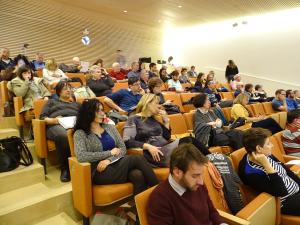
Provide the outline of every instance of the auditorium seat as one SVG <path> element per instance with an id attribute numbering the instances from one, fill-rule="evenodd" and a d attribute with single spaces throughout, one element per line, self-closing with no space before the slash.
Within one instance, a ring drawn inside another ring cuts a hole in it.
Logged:
<path id="1" fill-rule="evenodd" d="M 222 110 L 227 121 L 230 121 L 231 119 L 231 111 L 232 107 L 224 107 L 226 108 L 222 108 Z"/>
<path id="2" fill-rule="evenodd" d="M 191 99 L 192 98 L 199 94 L 200 93 L 180 93 L 180 96 L 184 111 L 186 113 L 190 112 L 190 111 L 195 109 L 196 108 L 192 105 L 194 104 L 183 104 L 186 102 L 190 101 Z"/>
<path id="3" fill-rule="evenodd" d="M 81 79 L 81 80 L 84 86 L 85 84 L 86 86 L 86 77 L 84 73 L 66 73 L 65 75 L 69 78 L 77 78 Z"/>
<path id="4" fill-rule="evenodd" d="M 277 112 L 273 109 L 272 104 L 271 102 L 265 102 L 263 103 L 262 104 L 262 105 L 266 114 L 267 115 L 272 114 Z"/>
<path id="5" fill-rule="evenodd" d="M 115 83 L 113 88 L 112 89 L 113 92 L 116 92 L 121 89 L 127 89 L 128 87 L 128 82 L 119 82 Z"/>
<path id="6" fill-rule="evenodd" d="M 167 116 L 170 120 L 170 125 L 172 137 L 173 135 L 175 138 L 179 138 L 187 136 L 191 135 L 190 134 L 188 131 L 188 129 L 184 118 L 182 114 L 174 114 L 170 115 L 167 115 Z"/>
<path id="7" fill-rule="evenodd" d="M 260 103 L 254 103 L 256 104 L 252 104 L 250 105 L 252 109 L 253 115 L 254 116 L 256 117 L 262 115 L 267 115 L 264 109 L 262 104 Z"/>
<path id="8" fill-rule="evenodd" d="M 231 100 L 235 99 L 234 98 L 234 93 L 232 92 L 219 92 L 219 94 L 220 94 L 222 99 Z"/>
<path id="9" fill-rule="evenodd" d="M 183 109 L 182 102 L 180 96 L 180 94 L 173 92 L 162 92 L 163 96 L 164 96 L 165 100 L 169 100 L 172 101 L 173 104 L 177 105 L 180 109 L 181 112 L 184 112 L 184 107 Z"/>

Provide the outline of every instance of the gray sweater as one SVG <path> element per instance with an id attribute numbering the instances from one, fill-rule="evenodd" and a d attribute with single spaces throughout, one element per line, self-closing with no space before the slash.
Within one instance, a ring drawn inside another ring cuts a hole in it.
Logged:
<path id="1" fill-rule="evenodd" d="M 74 134 L 74 139 L 75 153 L 77 158 L 79 162 L 95 162 L 107 159 L 111 161 L 115 160 L 115 159 L 123 157 L 126 153 L 126 148 L 124 143 L 119 133 L 115 127 L 111 125 L 105 124 L 102 125 L 102 126 L 110 136 L 114 139 L 115 143 L 115 147 L 120 148 L 121 152 L 120 155 L 116 156 L 112 156 L 110 151 L 103 151 L 103 147 L 101 142 L 97 136 L 97 135 L 93 133 L 87 134 L 82 130 L 77 130 Z"/>

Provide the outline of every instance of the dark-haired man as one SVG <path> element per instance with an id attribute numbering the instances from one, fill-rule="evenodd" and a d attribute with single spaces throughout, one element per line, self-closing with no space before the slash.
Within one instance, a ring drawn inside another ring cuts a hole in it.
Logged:
<path id="1" fill-rule="evenodd" d="M 130 113 L 134 111 L 139 101 L 144 93 L 144 91 L 141 87 L 140 81 L 139 78 L 135 77 L 130 77 L 128 80 L 128 84 L 129 88 L 127 89 L 122 89 L 118 91 L 108 95 L 107 96 L 104 100 L 105 103 L 113 109 L 123 113 L 125 112 Z"/>
<path id="2" fill-rule="evenodd" d="M 150 225 L 211 225 L 217 225 L 224 224 L 220 216 L 210 200 L 207 189 L 203 184 L 203 169 L 204 165 L 207 161 L 206 157 L 200 153 L 198 149 L 193 144 L 182 144 L 173 151 L 170 161 L 170 174 L 167 180 L 161 183 L 155 188 L 150 197 L 147 209 L 148 213 L 148 221 Z"/>
<path id="3" fill-rule="evenodd" d="M 149 79 L 151 79 L 153 77 L 158 76 L 157 65 L 154 63 L 150 63 L 149 66 L 150 71 L 149 72 Z"/>
<path id="4" fill-rule="evenodd" d="M 272 108 L 277 111 L 287 111 L 286 94 L 285 90 L 281 89 L 277 89 L 275 93 L 275 97 L 272 101 Z"/>

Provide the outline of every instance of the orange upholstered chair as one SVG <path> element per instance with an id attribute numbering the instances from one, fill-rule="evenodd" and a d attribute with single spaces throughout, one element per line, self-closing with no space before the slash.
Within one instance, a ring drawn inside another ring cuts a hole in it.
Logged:
<path id="1" fill-rule="evenodd" d="M 187 102 L 193 97 L 199 94 L 197 93 L 180 93 L 180 96 L 182 104 L 185 102 Z M 184 104 L 183 106 L 184 112 L 188 113 L 189 112 L 192 110 L 193 110 L 196 108 L 192 105 L 194 104 Z"/>
<path id="2" fill-rule="evenodd" d="M 115 83 L 113 88 L 112 89 L 113 92 L 115 92 L 121 89 L 127 89 L 128 87 L 128 83 L 126 82 L 118 82 L 116 83 Z"/>
<path id="3" fill-rule="evenodd" d="M 252 109 L 253 115 L 253 116 L 266 115 L 267 115 L 264 109 L 262 104 L 260 103 L 254 103 L 256 104 L 252 104 L 250 105 Z"/>
<path id="4" fill-rule="evenodd" d="M 69 78 L 77 78 L 81 79 L 81 80 L 85 86 L 86 84 L 86 77 L 84 73 L 66 73 L 66 76 Z"/>
<path id="5" fill-rule="evenodd" d="M 234 93 L 232 92 L 220 92 L 221 98 L 224 99 L 229 100 L 233 100 L 234 98 Z"/>
<path id="6" fill-rule="evenodd" d="M 169 100 L 172 101 L 173 104 L 177 105 L 180 109 L 181 112 L 184 112 L 184 108 L 183 108 L 181 99 L 179 94 L 178 93 L 170 92 L 162 92 L 163 96 L 164 96 L 165 100 Z"/>
<path id="7" fill-rule="evenodd" d="M 271 102 L 265 102 L 263 103 L 262 104 L 262 105 L 266 114 L 267 115 L 272 114 L 277 112 L 273 109 L 272 104 Z"/>

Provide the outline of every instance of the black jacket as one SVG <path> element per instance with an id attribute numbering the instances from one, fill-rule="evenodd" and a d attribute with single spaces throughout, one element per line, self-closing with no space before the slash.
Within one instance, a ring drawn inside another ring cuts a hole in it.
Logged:
<path id="1" fill-rule="evenodd" d="M 94 92 L 97 97 L 104 96 L 105 96 L 112 93 L 112 88 L 114 85 L 114 83 L 112 79 L 107 75 L 104 75 L 106 76 L 98 80 L 93 79 L 89 79 L 87 82 L 87 86 Z"/>
<path id="2" fill-rule="evenodd" d="M 0 71 L 3 70 L 5 70 L 7 67 L 12 66 L 13 66 L 13 60 L 10 58 L 9 57 L 10 62 L 8 63 L 4 62 L 1 58 L 0 61 Z"/>
<path id="3" fill-rule="evenodd" d="M 226 78 L 231 76 L 232 77 L 237 74 L 239 73 L 238 67 L 234 67 L 234 68 L 227 66 L 226 69 L 225 76 Z"/>

